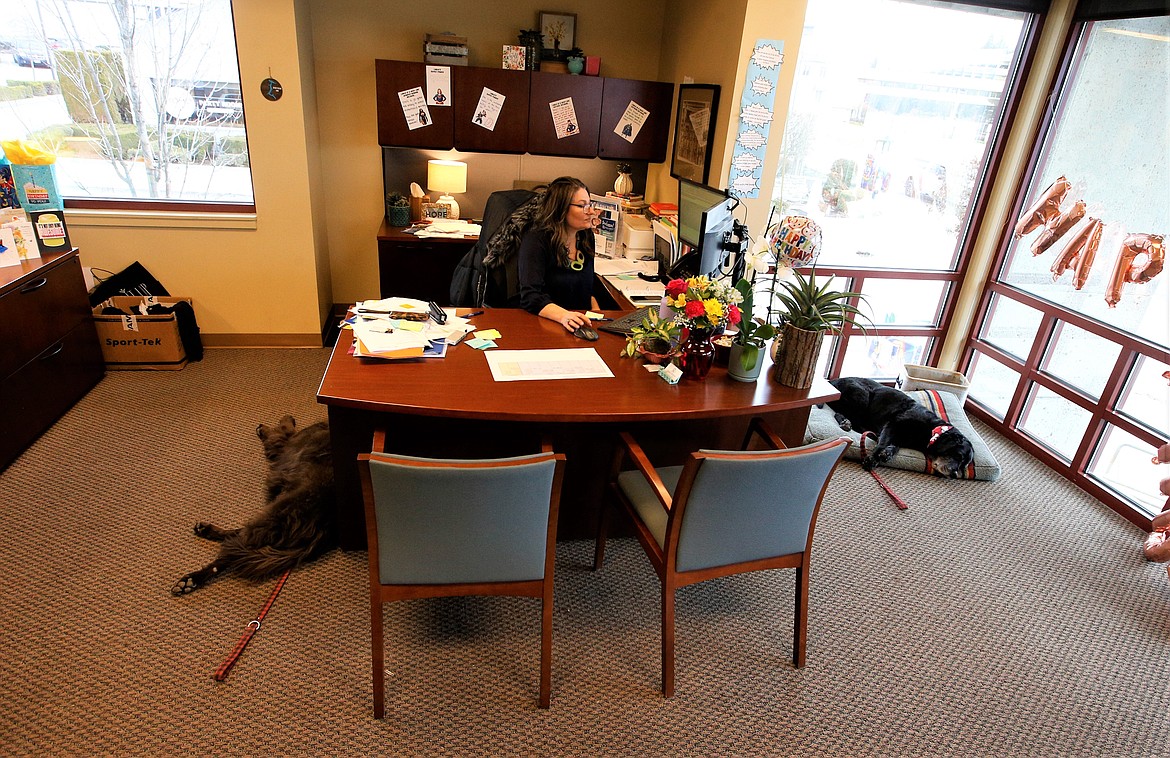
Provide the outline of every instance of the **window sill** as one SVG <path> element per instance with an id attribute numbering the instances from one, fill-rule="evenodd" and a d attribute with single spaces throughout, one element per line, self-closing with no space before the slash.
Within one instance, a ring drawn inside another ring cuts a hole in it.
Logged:
<path id="1" fill-rule="evenodd" d="M 72 227 L 111 227 L 197 229 L 234 229 L 253 230 L 257 228 L 257 217 L 255 213 L 190 212 L 170 211 L 111 210 L 66 208 L 67 222 Z"/>

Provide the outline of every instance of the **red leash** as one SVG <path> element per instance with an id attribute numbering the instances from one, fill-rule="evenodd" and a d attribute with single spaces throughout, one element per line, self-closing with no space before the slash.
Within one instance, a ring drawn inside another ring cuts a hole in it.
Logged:
<path id="1" fill-rule="evenodd" d="M 274 603 L 277 597 L 291 573 L 291 569 L 284 573 L 277 583 L 260 612 L 255 619 L 249 622 L 243 634 L 232 651 L 224 662 L 218 667 L 213 675 L 213 679 L 220 681 L 226 680 L 232 668 L 254 635 L 261 627 L 263 620 Z"/>
<path id="2" fill-rule="evenodd" d="M 875 470 L 871 469 L 869 472 L 878 483 L 894 501 L 899 510 L 904 510 L 908 509 L 908 505 L 893 491 L 879 475 Z M 865 442 L 867 436 L 873 436 L 872 433 L 867 431 L 861 435 L 860 443 L 862 458 L 866 458 L 866 447 Z"/>

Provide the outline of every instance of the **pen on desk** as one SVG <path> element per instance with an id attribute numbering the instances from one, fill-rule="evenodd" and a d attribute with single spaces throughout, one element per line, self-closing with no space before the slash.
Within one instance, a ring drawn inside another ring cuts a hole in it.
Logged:
<path id="1" fill-rule="evenodd" d="M 461 318 L 468 319 L 481 315 L 484 315 L 485 311 L 479 310 L 481 311 L 476 311 L 466 314 L 462 315 Z"/>

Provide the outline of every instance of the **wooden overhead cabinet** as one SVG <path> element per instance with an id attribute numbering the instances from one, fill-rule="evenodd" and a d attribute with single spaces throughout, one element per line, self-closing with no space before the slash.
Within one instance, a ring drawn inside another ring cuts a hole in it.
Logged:
<path id="1" fill-rule="evenodd" d="M 508 153 L 526 153 L 528 135 L 530 72 L 526 71 L 472 67 L 453 67 L 454 103 L 454 148 L 467 152 Z M 487 99 L 502 97 L 503 102 L 493 126 L 489 129 L 491 107 Z"/>
<path id="2" fill-rule="evenodd" d="M 666 160 L 667 138 L 672 111 L 674 85 L 670 83 L 607 78 L 603 80 L 603 93 L 597 156 L 606 159 L 643 161 L 660 164 Z M 644 113 L 644 120 L 639 127 L 637 118 Z M 628 139 L 622 132 L 628 132 Z"/>
<path id="3" fill-rule="evenodd" d="M 410 128 L 417 123 L 409 120 L 399 95 L 415 88 L 421 88 L 424 98 L 426 93 L 426 65 L 421 63 L 385 60 L 376 60 L 376 89 L 379 144 L 387 146 L 445 149 L 450 149 L 454 146 L 453 107 L 427 107 L 426 123 Z M 411 116 L 417 119 L 416 109 L 411 109 Z"/>

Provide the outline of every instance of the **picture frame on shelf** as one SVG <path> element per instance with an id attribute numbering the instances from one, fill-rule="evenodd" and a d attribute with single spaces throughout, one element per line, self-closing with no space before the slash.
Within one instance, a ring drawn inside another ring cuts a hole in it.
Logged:
<path id="1" fill-rule="evenodd" d="M 421 207 L 423 220 L 427 220 L 448 219 L 449 205 L 438 203 L 423 203 Z"/>
<path id="2" fill-rule="evenodd" d="M 576 33 L 577 13 L 551 12 L 541 11 L 538 15 L 538 27 L 542 36 L 542 60 L 564 60 L 570 50 L 576 47 Z"/>
<path id="3" fill-rule="evenodd" d="M 670 174 L 673 178 L 681 178 L 707 185 L 712 155 L 714 136 L 714 126 L 719 104 L 720 86 L 712 84 L 680 84 Z"/>

